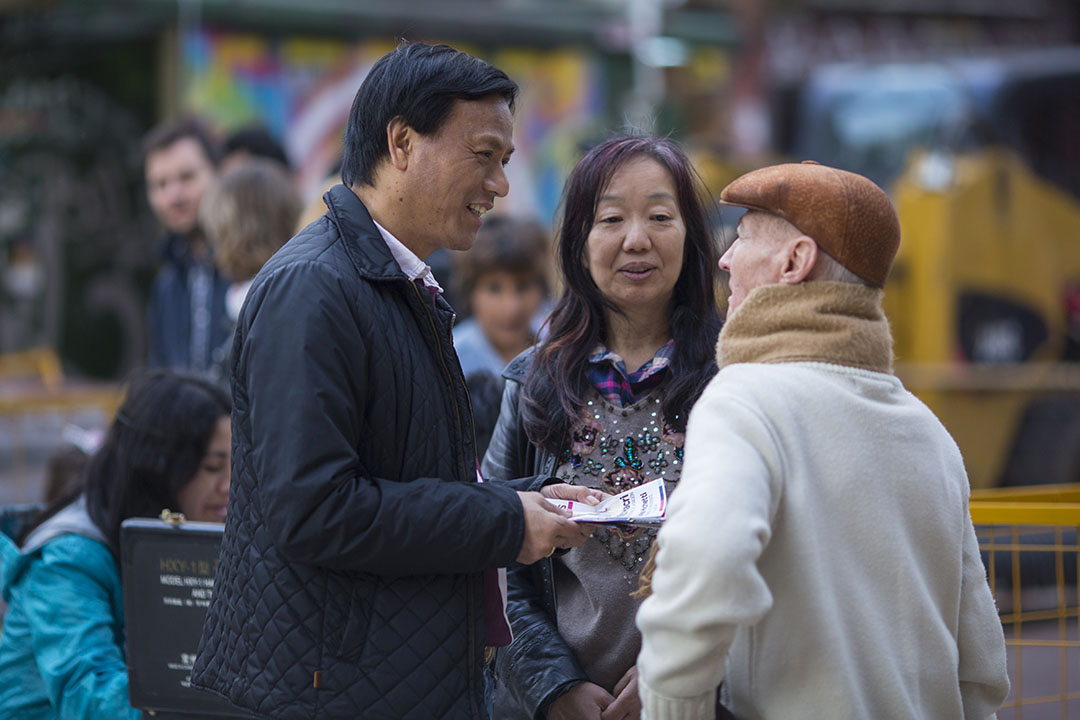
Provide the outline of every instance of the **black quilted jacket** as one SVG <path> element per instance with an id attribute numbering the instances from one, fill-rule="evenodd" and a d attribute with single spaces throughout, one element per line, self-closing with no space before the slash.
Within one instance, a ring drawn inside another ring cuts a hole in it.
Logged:
<path id="1" fill-rule="evenodd" d="M 514 642 L 508 647 L 499 649 L 496 656 L 495 675 L 496 679 L 494 713 L 498 720 L 542 720 L 550 703 L 588 678 L 557 628 L 553 561 L 549 557 L 529 566 L 514 564 L 509 571 L 507 614 L 514 634 Z M 548 477 L 554 474 L 558 458 L 530 443 L 521 424 L 520 393 L 532 362 L 533 349 L 529 349 L 513 360 L 502 373 L 506 381 L 499 418 L 483 463 L 483 475 L 497 483 L 524 476 Z M 520 489 L 539 489 L 540 482 L 531 487 Z"/>
<path id="2" fill-rule="evenodd" d="M 329 211 L 279 250 L 256 277 L 240 317 L 233 348 L 233 473 L 228 515 L 213 595 L 191 681 L 261 716 L 302 720 L 317 718 L 382 719 L 484 718 L 482 569 L 511 564 L 521 548 L 524 530 L 521 504 L 511 486 L 477 483 L 471 408 L 451 341 L 452 309 L 441 298 L 435 303 L 401 272 L 363 205 L 349 189 L 339 184 L 325 196 Z"/>

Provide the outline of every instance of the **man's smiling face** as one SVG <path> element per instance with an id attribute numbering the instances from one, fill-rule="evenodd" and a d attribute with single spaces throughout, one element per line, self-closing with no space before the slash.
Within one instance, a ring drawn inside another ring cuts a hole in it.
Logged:
<path id="1" fill-rule="evenodd" d="M 431 135 L 414 134 L 405 175 L 405 195 L 399 201 L 410 203 L 413 209 L 407 237 L 400 238 L 422 258 L 437 248 L 468 250 L 473 245 L 484 214 L 492 209 L 496 197 L 504 197 L 510 188 L 504 169 L 513 151 L 513 117 L 506 100 L 499 95 L 475 100 L 456 100 L 442 128 Z"/>

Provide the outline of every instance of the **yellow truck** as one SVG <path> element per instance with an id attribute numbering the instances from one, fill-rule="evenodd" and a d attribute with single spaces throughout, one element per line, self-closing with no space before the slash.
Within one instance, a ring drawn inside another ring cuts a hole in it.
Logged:
<path id="1" fill-rule="evenodd" d="M 812 159 L 865 174 L 891 193 L 901 220 L 902 244 L 886 290 L 886 310 L 894 331 L 898 375 L 942 419 L 963 453 L 973 487 L 1079 482 L 1080 474 L 1080 46 L 997 56 L 883 65 L 830 65 L 813 70 L 794 95 L 790 145 L 782 150 L 795 159 Z"/>

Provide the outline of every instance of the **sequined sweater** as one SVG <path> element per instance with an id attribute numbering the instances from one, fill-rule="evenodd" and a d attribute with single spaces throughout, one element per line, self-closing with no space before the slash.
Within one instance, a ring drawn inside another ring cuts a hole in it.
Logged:
<path id="1" fill-rule="evenodd" d="M 591 682 L 611 692 L 627 670 L 635 664 L 641 638 L 633 621 L 639 602 L 629 596 L 637 587 L 638 575 L 657 532 L 648 528 L 598 528 L 585 544 L 555 559 L 554 570 L 558 628 Z M 662 476 L 669 494 L 674 490 L 681 471 L 683 435 L 675 432 L 664 422 L 659 391 L 655 391 L 626 408 L 614 405 L 597 393 L 588 401 L 587 414 L 575 432 L 555 475 L 565 482 L 597 488 L 614 495 Z"/>
<path id="2" fill-rule="evenodd" d="M 639 475 L 643 482 L 657 476 L 677 480 L 681 464 L 681 437 L 665 426 L 657 399 L 664 385 L 652 388 L 640 402 L 622 409 L 604 401 L 596 390 L 569 448 L 556 457 L 529 442 L 523 428 L 519 404 L 521 389 L 533 357 L 531 349 L 512 361 L 504 372 L 506 383 L 499 419 L 483 464 L 484 476 L 496 482 L 524 476 L 536 476 L 536 489 L 563 465 L 563 477 L 578 477 L 602 488 L 605 475 L 616 468 L 624 472 L 607 478 L 611 490 Z M 516 565 L 510 569 L 510 590 L 507 609 L 515 637 L 513 644 L 498 651 L 495 664 L 495 716 L 503 720 L 543 717 L 551 702 L 582 682 L 607 683 L 597 675 L 588 673 L 578 659 L 593 652 L 587 648 L 575 650 L 564 636 L 558 620 L 567 609 L 566 591 L 556 596 L 555 567 L 566 570 L 566 560 L 557 555 L 529 566 Z M 609 592 L 620 604 L 636 586 L 640 564 L 637 559 L 647 554 L 651 537 L 632 537 L 626 547 L 611 541 L 607 545 L 596 539 L 586 543 L 606 572 L 598 575 L 614 589 Z M 612 630 L 603 630 L 601 635 L 613 660 L 607 673 L 618 677 L 635 662 L 632 656 L 624 660 L 627 650 L 611 648 Z M 632 648 L 640 643 L 632 623 L 634 605 L 609 626 L 625 627 Z M 613 603 L 600 609 L 606 619 L 616 615 Z M 607 551 L 612 548 L 629 562 L 629 569 Z M 610 423 L 600 423 L 599 419 L 610 416 Z M 628 435 L 622 428 L 638 428 Z M 640 405 L 641 414 L 630 417 Z"/>

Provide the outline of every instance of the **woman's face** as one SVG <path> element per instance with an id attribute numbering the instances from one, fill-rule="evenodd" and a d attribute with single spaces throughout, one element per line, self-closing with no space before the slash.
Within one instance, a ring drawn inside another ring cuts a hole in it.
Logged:
<path id="1" fill-rule="evenodd" d="M 630 313 L 658 305 L 667 307 L 681 272 L 686 231 L 672 177 L 665 167 L 650 157 L 638 157 L 629 160 L 615 172 L 599 200 L 594 221 L 586 242 L 585 261 L 592 278 L 605 298 L 623 311 Z"/>
<path id="2" fill-rule="evenodd" d="M 470 297 L 470 302 L 474 317 L 493 346 L 500 351 L 518 349 L 528 344 L 531 338 L 531 321 L 538 311 L 543 300 L 543 286 L 539 278 L 530 274 L 514 273 L 504 270 L 496 270 L 484 274 L 479 277 Z"/>
<path id="3" fill-rule="evenodd" d="M 225 415 L 219 418 L 209 441 L 206 452 L 194 477 L 178 494 L 179 509 L 189 521 L 216 522 L 220 523 L 225 521 L 230 482 L 231 442 L 231 425 L 229 416 Z"/>

